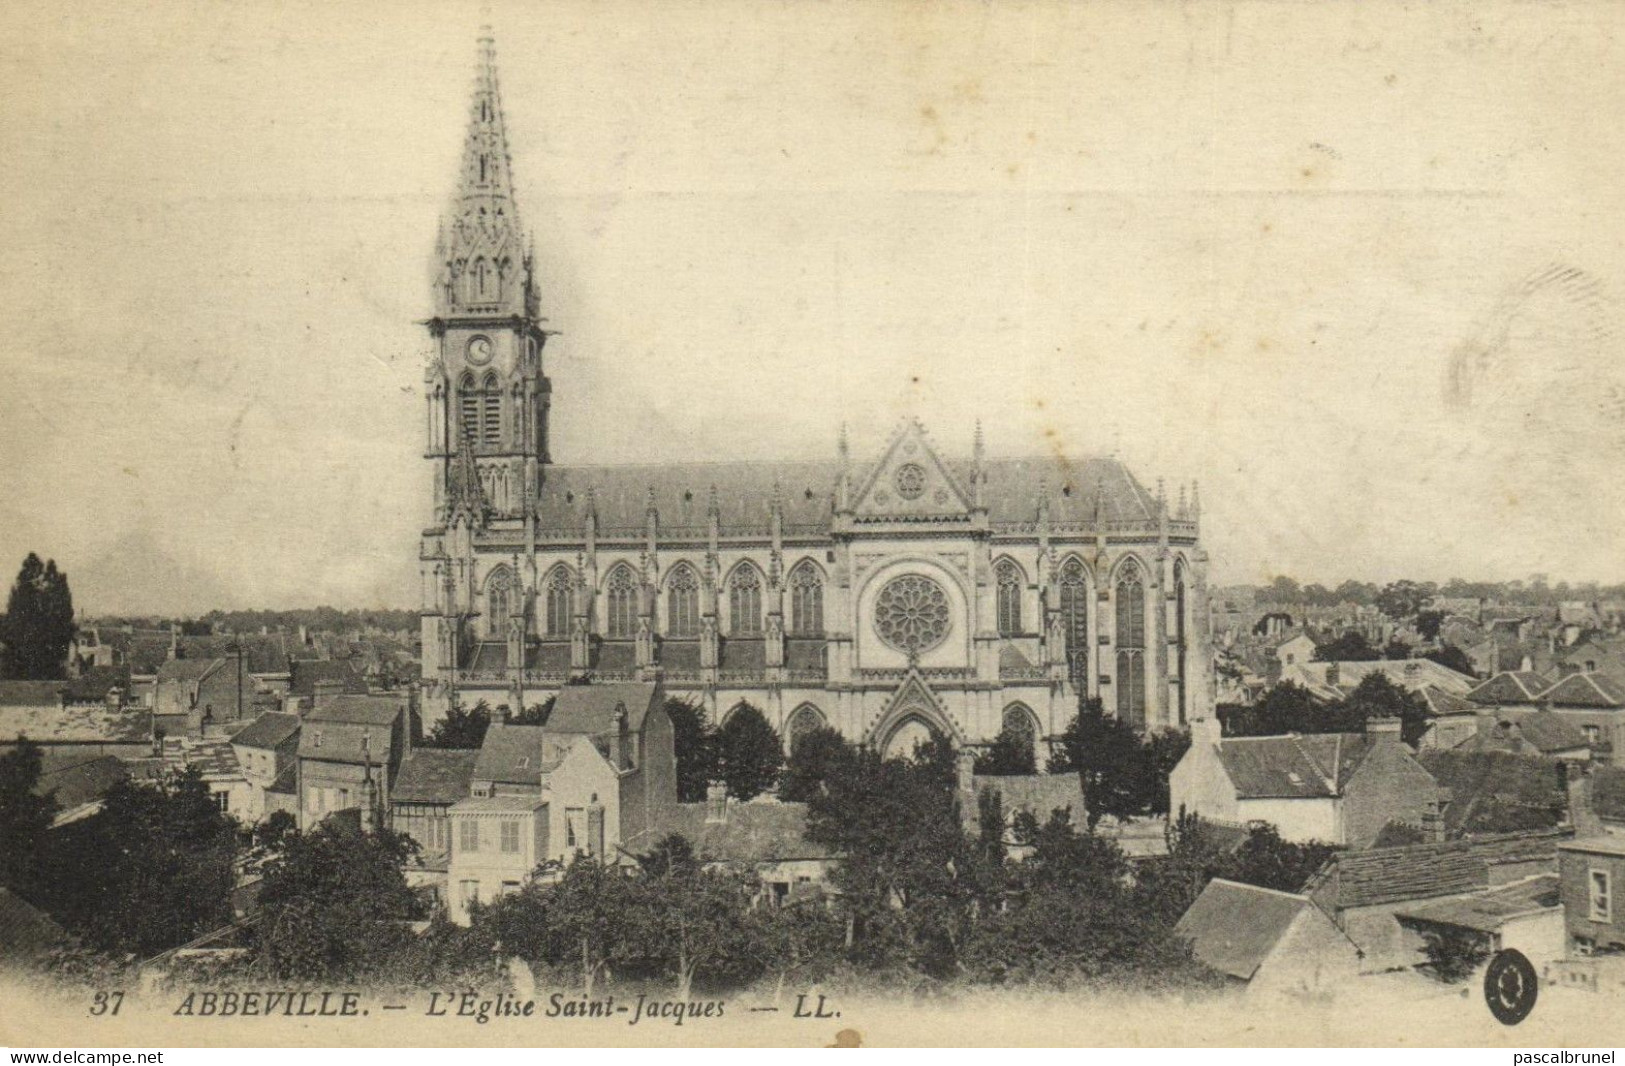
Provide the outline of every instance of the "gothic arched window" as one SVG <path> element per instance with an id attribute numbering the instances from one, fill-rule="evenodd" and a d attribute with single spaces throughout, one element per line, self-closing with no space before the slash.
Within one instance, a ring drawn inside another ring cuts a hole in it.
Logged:
<path id="1" fill-rule="evenodd" d="M 568 568 L 561 565 L 554 568 L 549 577 L 546 587 L 546 630 L 549 636 L 569 636 L 573 630 L 574 600 L 574 579 Z"/>
<path id="2" fill-rule="evenodd" d="M 1144 670 L 1146 629 L 1145 620 L 1145 589 L 1139 565 L 1131 559 L 1119 572 L 1115 586 L 1117 665 L 1117 709 L 1119 718 L 1136 726 L 1142 726 L 1145 720 L 1146 698 Z"/>
<path id="3" fill-rule="evenodd" d="M 480 438 L 481 397 L 472 374 L 465 373 L 460 380 L 458 387 L 459 439 L 474 443 L 478 442 Z"/>
<path id="4" fill-rule="evenodd" d="M 492 270 L 490 264 L 483 258 L 477 258 L 473 270 L 473 274 L 476 300 L 482 300 L 488 299 L 492 277 Z M 482 170 L 482 182 L 484 179 L 484 156 L 481 160 Z"/>
<path id="5" fill-rule="evenodd" d="M 487 632 L 490 637 L 499 638 L 504 637 L 513 602 L 512 597 L 512 584 L 510 572 L 504 567 L 493 572 L 488 579 L 486 585 L 486 608 Z"/>
<path id="6" fill-rule="evenodd" d="M 808 734 L 827 726 L 827 722 L 820 710 L 811 703 L 803 704 L 794 711 L 789 720 L 787 731 L 790 751 L 793 753 L 799 741 Z"/>
<path id="7" fill-rule="evenodd" d="M 1021 739 L 1029 748 L 1036 743 L 1038 732 L 1037 720 L 1033 713 L 1025 704 L 1014 703 L 1005 708 L 1002 717 L 1002 728 L 1005 733 Z"/>
<path id="8" fill-rule="evenodd" d="M 762 631 L 762 584 L 760 576 L 756 569 L 748 563 L 737 567 L 729 581 L 729 614 L 731 635 L 760 635 Z"/>
<path id="9" fill-rule="evenodd" d="M 1019 635 L 1022 631 L 1022 597 L 1024 581 L 1021 572 L 1014 562 L 1007 559 L 1001 561 L 996 568 L 997 596 L 997 626 L 999 634 L 1007 637 Z"/>
<path id="10" fill-rule="evenodd" d="M 790 576 L 791 599 L 791 633 L 801 635 L 811 635 L 823 632 L 823 578 L 817 567 L 810 561 L 805 560 L 794 568 Z"/>
<path id="11" fill-rule="evenodd" d="M 1088 665 L 1088 589 L 1086 572 L 1080 560 L 1075 557 L 1068 559 L 1060 571 L 1059 604 L 1064 629 L 1069 676 L 1075 685 L 1082 686 L 1087 681 Z"/>
<path id="12" fill-rule="evenodd" d="M 487 372 L 483 384 L 481 429 L 480 442 L 488 446 L 495 446 L 501 443 L 501 388 L 494 372 Z"/>
<path id="13" fill-rule="evenodd" d="M 605 583 L 606 629 L 608 637 L 619 639 L 630 639 L 636 635 L 638 623 L 638 582 L 631 568 L 622 562 L 612 569 Z"/>
<path id="14" fill-rule="evenodd" d="M 673 637 L 693 637 L 698 634 L 700 627 L 699 581 L 692 567 L 685 564 L 677 567 L 672 573 L 667 585 L 667 633 Z"/>

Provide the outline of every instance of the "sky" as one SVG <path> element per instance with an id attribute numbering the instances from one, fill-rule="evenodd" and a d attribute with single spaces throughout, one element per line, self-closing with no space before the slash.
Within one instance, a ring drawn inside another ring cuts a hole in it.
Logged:
<path id="1" fill-rule="evenodd" d="M 434 229 L 452 194 L 482 20 L 493 24 L 521 218 L 536 239 L 554 397 L 554 457 L 563 463 L 831 456 L 843 421 L 859 458 L 877 454 L 901 418 L 920 417 L 944 452 L 967 453 L 979 417 L 993 454 L 1118 452 L 1146 484 L 1200 480 L 1213 581 L 1519 578 L 1620 581 L 1625 374 L 1619 369 L 1625 4 L 1107 3 L 1103 4 L 707 3 L 157 3 L 126 8 L 20 1 L 0 8 L 0 313 L 0 357 L 12 380 L 0 395 L 0 567 L 31 550 L 57 558 L 89 611 L 197 612 L 214 607 L 413 606 L 430 479 L 420 451 Z"/>

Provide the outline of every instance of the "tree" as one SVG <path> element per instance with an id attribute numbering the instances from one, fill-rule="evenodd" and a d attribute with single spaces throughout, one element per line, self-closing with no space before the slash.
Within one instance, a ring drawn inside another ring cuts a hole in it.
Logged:
<path id="1" fill-rule="evenodd" d="M 754 934 L 759 926 L 749 920 L 753 886 L 750 880 L 734 873 L 710 871 L 691 861 L 659 864 L 663 871 L 631 880 L 619 917 L 621 926 L 620 954 L 634 969 L 673 980 L 677 999 L 687 1001 L 696 978 L 737 985 L 759 973 L 761 952 L 755 949 Z"/>
<path id="2" fill-rule="evenodd" d="M 36 893 L 47 837 L 57 806 L 54 795 L 39 795 L 36 791 L 41 777 L 43 754 L 39 745 L 22 736 L 13 749 L 0 756 L 0 886 L 9 887 L 31 897 Z"/>
<path id="3" fill-rule="evenodd" d="M 1151 789 L 1146 812 L 1153 815 L 1165 815 L 1170 813 L 1170 775 L 1192 745 L 1189 732 L 1173 728 L 1166 728 L 1147 735 L 1144 742 L 1145 756 L 1148 763 L 1146 777 Z"/>
<path id="4" fill-rule="evenodd" d="M 172 780 L 154 783 L 119 782 L 109 789 L 99 813 L 52 831 L 48 857 L 51 899 L 41 901 L 68 928 L 98 950 L 151 955 L 179 945 L 231 921 L 237 825 L 219 809 L 200 773 L 194 768 Z"/>
<path id="5" fill-rule="evenodd" d="M 1427 709 L 1419 696 L 1394 683 L 1384 673 L 1373 671 L 1365 676 L 1343 702 L 1339 718 L 1344 729 L 1351 731 L 1364 730 L 1370 719 L 1397 718 L 1401 720 L 1401 739 L 1414 747 L 1430 726 Z"/>
<path id="6" fill-rule="evenodd" d="M 830 777 L 847 769 L 854 755 L 854 748 L 839 731 L 827 726 L 821 726 L 793 737 L 790 754 L 780 777 L 779 798 L 788 802 L 805 802 L 820 792 Z"/>
<path id="7" fill-rule="evenodd" d="M 1385 585 L 1375 598 L 1375 606 L 1394 621 L 1404 621 L 1412 618 L 1424 609 L 1432 599 L 1432 593 L 1426 586 L 1407 580 L 1401 580 Z"/>
<path id="8" fill-rule="evenodd" d="M 1413 646 L 1397 638 L 1391 638 L 1382 650 L 1382 657 L 1387 660 L 1394 661 L 1409 660 L 1412 656 Z"/>
<path id="9" fill-rule="evenodd" d="M 1423 949 L 1428 961 L 1427 968 L 1441 983 L 1454 984 L 1467 980 L 1491 954 L 1489 934 L 1455 927 L 1439 926 L 1423 931 Z"/>
<path id="10" fill-rule="evenodd" d="M 1285 892 L 1299 893 L 1311 877 L 1322 868 L 1336 850 L 1334 846 L 1316 841 L 1301 843 L 1284 841 L 1272 824 L 1252 826 L 1246 839 L 1239 848 L 1221 858 L 1216 864 L 1216 875 L 1227 879 Z"/>
<path id="11" fill-rule="evenodd" d="M 1226 736 L 1272 736 L 1293 732 L 1306 733 L 1326 731 L 1324 708 L 1306 688 L 1290 681 L 1284 681 L 1268 689 L 1256 703 L 1249 707 L 1221 705 L 1221 719 Z M 1230 713 L 1222 713 L 1227 706 Z"/>
<path id="12" fill-rule="evenodd" d="M 73 605 L 66 575 L 58 571 L 54 560 L 42 563 L 37 554 L 29 553 L 22 565 L 9 595 L 3 633 L 5 645 L 4 671 L 6 678 L 24 680 L 51 680 L 64 677 L 68 650 L 74 634 Z"/>
<path id="13" fill-rule="evenodd" d="M 545 902 L 548 927 L 551 935 L 545 943 L 546 956 L 557 961 L 574 960 L 579 966 L 584 997 L 591 999 L 595 984 L 615 958 L 624 957 L 625 917 L 633 903 L 633 881 L 616 870 L 583 855 L 569 865 L 560 881 L 539 897 Z"/>
<path id="14" fill-rule="evenodd" d="M 775 786 L 784 760 L 780 737 L 759 709 L 748 703 L 741 703 L 728 717 L 716 735 L 715 744 L 718 774 L 726 783 L 729 795 L 741 800 L 749 800 Z"/>
<path id="15" fill-rule="evenodd" d="M 1439 610 L 1429 609 L 1419 611 L 1415 618 L 1415 626 L 1420 636 L 1429 641 L 1437 639 L 1446 617 L 1445 612 Z"/>
<path id="16" fill-rule="evenodd" d="M 1283 576 L 1277 576 L 1270 585 L 1261 590 L 1258 598 L 1262 602 L 1280 605 L 1287 605 L 1301 602 L 1301 590 L 1299 584 L 1293 579 Z"/>
<path id="17" fill-rule="evenodd" d="M 330 818 L 311 832 L 289 838 L 284 853 L 267 863 L 259 897 L 260 920 L 257 926 L 258 962 L 279 978 L 345 982 L 373 974 L 412 939 L 407 923 L 422 916 L 422 905 L 407 884 L 401 867 L 417 849 L 410 837 L 386 830 L 367 832 L 349 822 Z"/>
<path id="18" fill-rule="evenodd" d="M 666 700 L 664 707 L 673 725 L 678 799 L 682 802 L 698 802 L 705 800 L 709 783 L 716 777 L 717 758 L 714 734 L 710 728 L 704 709 L 674 697 Z"/>
<path id="19" fill-rule="evenodd" d="M 809 800 L 806 836 L 844 857 L 834 876 L 841 908 L 851 926 L 855 959 L 872 967 L 904 963 L 938 976 L 956 971 L 964 937 L 980 899 L 979 866 L 963 829 L 957 801 L 951 749 L 941 741 L 920 746 L 918 757 L 882 759 L 875 751 L 861 750 Z"/>
<path id="20" fill-rule="evenodd" d="M 651 876 L 664 876 L 676 869 L 698 865 L 691 843 L 682 834 L 672 833 L 658 841 L 649 851 L 638 856 L 637 860 L 641 871 Z"/>
<path id="21" fill-rule="evenodd" d="M 1079 774 L 1089 829 L 1093 829 L 1103 816 L 1126 817 L 1141 813 L 1147 805 L 1144 801 L 1148 793 L 1146 775 L 1148 771 L 1137 734 L 1125 721 L 1105 715 L 1100 699 L 1080 699 L 1080 710 L 1062 734 L 1060 754 L 1050 763 L 1050 772 L 1075 772 Z"/>
<path id="22" fill-rule="evenodd" d="M 1315 660 L 1327 662 L 1362 661 L 1373 661 L 1382 659 L 1382 653 L 1374 647 L 1364 635 L 1354 630 L 1349 630 L 1330 642 L 1317 645 L 1314 656 Z"/>
<path id="23" fill-rule="evenodd" d="M 1423 658 L 1437 663 L 1455 671 L 1471 676 L 1476 676 L 1473 660 L 1462 649 L 1453 644 L 1446 643 L 1441 648 L 1424 653 Z"/>
<path id="24" fill-rule="evenodd" d="M 1011 775 L 1029 775 L 1036 772 L 1036 761 L 1031 733 L 1005 725 L 998 734 L 990 748 L 976 758 L 974 772 L 980 775 L 1004 776 Z"/>
<path id="25" fill-rule="evenodd" d="M 492 720 L 491 708 L 482 699 L 469 709 L 458 706 L 451 707 L 443 718 L 435 722 L 429 733 L 422 742 L 422 746 L 431 748 L 472 750 L 480 748 Z"/>

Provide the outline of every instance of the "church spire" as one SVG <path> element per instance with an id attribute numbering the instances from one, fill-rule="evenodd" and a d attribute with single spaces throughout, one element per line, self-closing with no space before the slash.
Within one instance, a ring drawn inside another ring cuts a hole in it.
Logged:
<path id="1" fill-rule="evenodd" d="M 442 268 L 436 295 L 437 311 L 440 315 L 471 314 L 535 315 L 536 309 L 530 246 L 523 232 L 513 194 L 511 164 L 498 83 L 494 40 L 489 27 L 484 27 L 480 36 L 478 65 L 465 137 L 457 191 L 437 250 Z"/>

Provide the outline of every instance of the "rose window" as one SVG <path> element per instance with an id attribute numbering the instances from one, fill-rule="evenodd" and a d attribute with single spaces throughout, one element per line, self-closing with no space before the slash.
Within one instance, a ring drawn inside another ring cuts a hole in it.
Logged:
<path id="1" fill-rule="evenodd" d="M 875 628 L 882 640 L 890 646 L 912 655 L 934 648 L 944 640 L 949 629 L 950 605 L 944 589 L 932 579 L 918 575 L 904 575 L 891 580 L 880 590 L 875 607 Z"/>
<path id="2" fill-rule="evenodd" d="M 898 468 L 895 475 L 895 486 L 900 496 L 907 500 L 917 499 L 924 493 L 926 477 L 924 469 L 917 464 L 909 463 Z"/>

